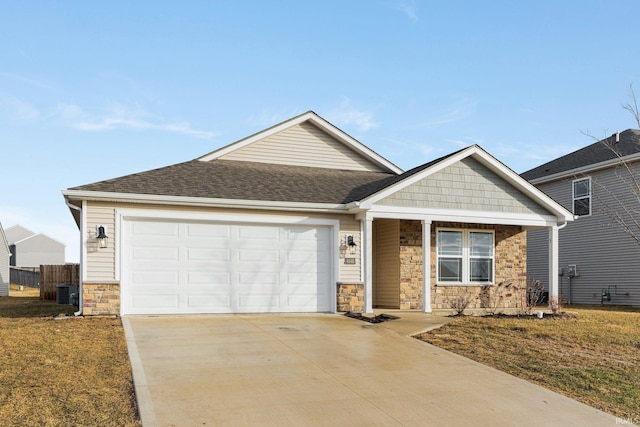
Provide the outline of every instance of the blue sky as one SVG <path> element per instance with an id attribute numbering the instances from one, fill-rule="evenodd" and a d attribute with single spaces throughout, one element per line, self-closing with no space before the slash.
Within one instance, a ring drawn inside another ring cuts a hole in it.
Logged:
<path id="1" fill-rule="evenodd" d="M 632 117 L 620 107 L 629 100 L 629 85 L 634 83 L 640 92 L 640 56 L 638 52 L 640 4 L 637 0 L 567 1 L 440 1 L 380 0 L 303 2 L 299 1 L 197 1 L 20 2 L 0 0 L 0 142 L 4 180 L 0 180 L 0 220 L 5 228 L 18 223 L 66 243 L 68 261 L 79 260 L 78 230 L 61 196 L 62 189 L 189 160 L 311 109 L 399 166 L 408 169 L 468 145 L 478 144 L 519 173 L 593 142 L 581 130 L 600 137 L 635 126 Z"/>

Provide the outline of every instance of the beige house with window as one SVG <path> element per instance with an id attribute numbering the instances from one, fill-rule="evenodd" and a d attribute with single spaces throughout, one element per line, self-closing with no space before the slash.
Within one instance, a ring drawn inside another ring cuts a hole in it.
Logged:
<path id="1" fill-rule="evenodd" d="M 460 289 L 476 294 L 481 287 L 507 280 L 526 281 L 526 234 L 529 229 L 545 229 L 551 240 L 549 271 L 557 271 L 557 230 L 573 219 L 572 214 L 475 144 L 406 172 L 311 111 L 188 162 L 64 190 L 64 196 L 81 231 L 81 312 L 87 315 L 112 314 L 235 313 L 371 311 L 376 307 L 421 310 L 427 312 L 448 310 L 447 296 Z M 515 308 L 516 300 L 504 299 L 503 308 Z M 101 226 L 109 239 L 96 239 Z"/>

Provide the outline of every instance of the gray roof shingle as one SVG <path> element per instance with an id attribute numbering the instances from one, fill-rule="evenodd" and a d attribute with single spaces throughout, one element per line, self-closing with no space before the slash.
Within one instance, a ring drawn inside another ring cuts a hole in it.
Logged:
<path id="1" fill-rule="evenodd" d="M 341 204 L 359 200 L 384 187 L 399 175 L 391 173 L 354 171 L 224 160 L 217 160 L 206 162 L 194 160 L 161 168 L 71 188 L 70 190 L 190 197 L 249 200 L 321 203 L 330 203 Z"/>
<path id="2" fill-rule="evenodd" d="M 595 164 L 617 158 L 614 150 L 622 156 L 640 153 L 640 130 L 629 129 L 620 133 L 619 140 L 617 143 L 615 134 L 610 137 L 594 143 L 588 146 L 529 170 L 521 174 L 524 179 L 531 180 Z"/>

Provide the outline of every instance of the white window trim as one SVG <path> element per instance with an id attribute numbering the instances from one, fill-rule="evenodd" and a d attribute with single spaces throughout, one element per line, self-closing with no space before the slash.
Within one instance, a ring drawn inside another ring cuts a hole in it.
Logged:
<path id="1" fill-rule="evenodd" d="M 572 182 L 572 203 L 571 210 L 574 215 L 577 215 L 575 211 L 575 201 L 582 199 L 589 198 L 589 213 L 586 215 L 579 215 L 579 217 L 587 217 L 592 215 L 592 186 L 591 177 L 584 177 L 582 178 L 574 179 Z M 576 197 L 575 192 L 575 183 L 579 181 L 583 181 L 587 179 L 589 186 L 589 191 L 587 196 Z"/>
<path id="2" fill-rule="evenodd" d="M 468 229 L 443 227 L 436 229 L 436 285 L 441 286 L 477 286 L 493 284 L 495 283 L 495 253 L 496 249 L 495 236 L 495 230 L 489 229 Z M 438 252 L 439 246 L 439 231 L 451 231 L 462 232 L 462 277 L 467 279 L 458 282 L 454 281 L 439 281 L 439 262 L 440 256 Z M 470 276 L 470 261 L 471 257 L 470 252 L 470 233 L 477 232 L 491 234 L 493 242 L 493 249 L 491 257 L 492 261 L 492 276 L 488 282 L 479 282 L 469 280 Z"/>

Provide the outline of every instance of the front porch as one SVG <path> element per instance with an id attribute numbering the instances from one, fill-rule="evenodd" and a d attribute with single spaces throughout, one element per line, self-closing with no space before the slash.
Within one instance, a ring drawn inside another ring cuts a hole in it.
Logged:
<path id="1" fill-rule="evenodd" d="M 371 221 L 371 237 L 370 244 L 363 238 L 363 254 L 366 280 L 362 283 L 341 283 L 338 288 L 338 311 L 359 311 L 370 313 L 377 309 L 392 310 L 414 310 L 447 314 L 452 313 L 451 300 L 461 295 L 470 299 L 468 311 L 479 312 L 488 308 L 504 312 L 514 311 L 522 308 L 524 293 L 528 284 L 526 261 L 526 227 L 516 225 L 431 221 L 391 218 L 377 218 Z M 438 277 L 438 230 L 472 230 L 476 233 L 493 235 L 493 244 L 489 268 L 491 276 L 481 282 L 473 281 L 447 282 Z M 370 253 L 371 263 L 366 262 Z"/>

